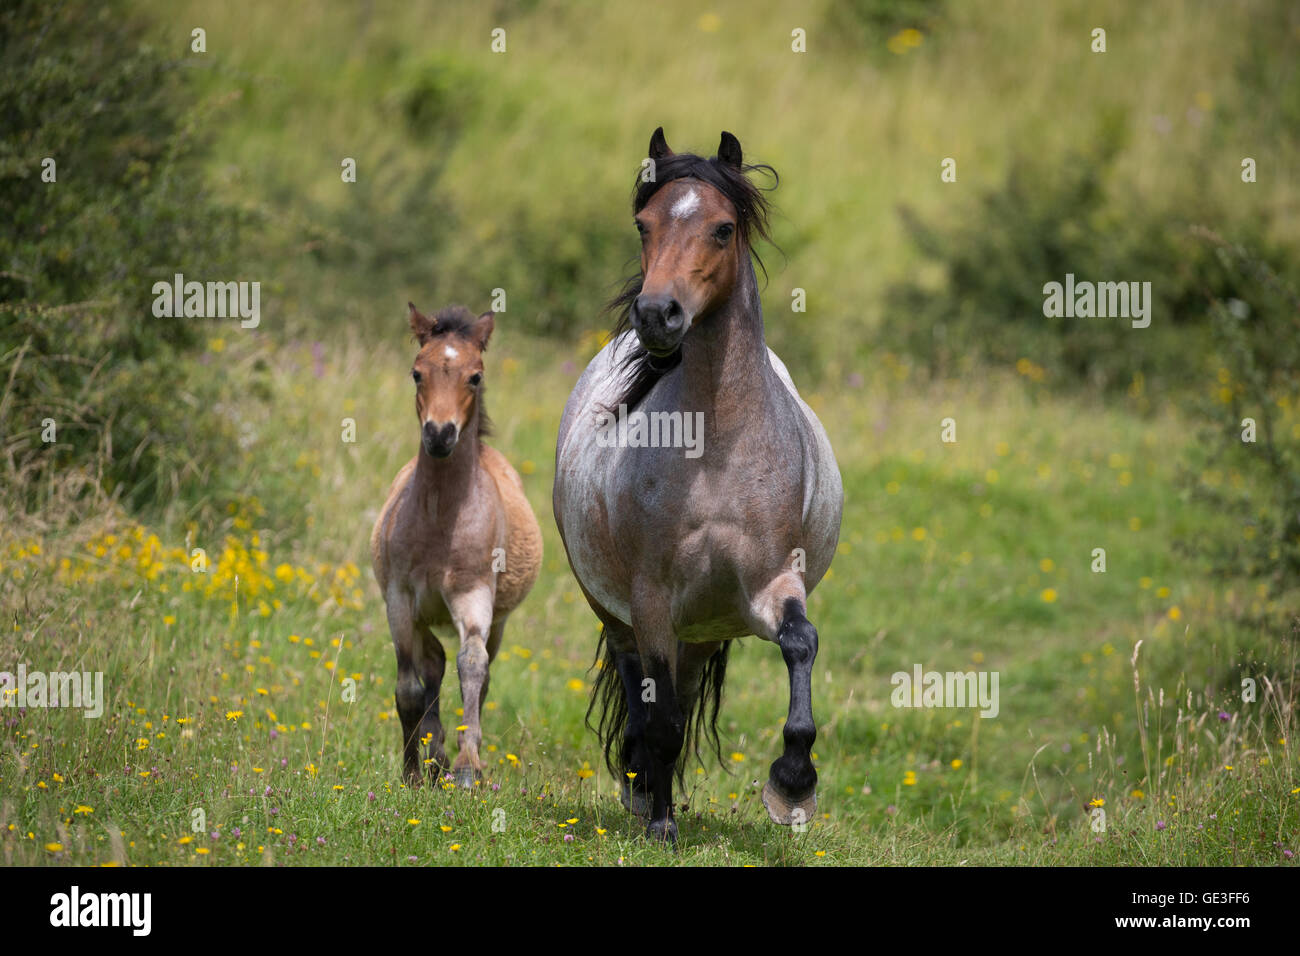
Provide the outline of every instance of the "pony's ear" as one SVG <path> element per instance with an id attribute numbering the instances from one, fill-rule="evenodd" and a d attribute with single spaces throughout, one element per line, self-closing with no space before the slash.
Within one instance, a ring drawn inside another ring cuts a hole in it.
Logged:
<path id="1" fill-rule="evenodd" d="M 432 337 L 437 325 L 437 317 L 428 317 L 421 313 L 412 303 L 408 301 L 410 327 L 421 347 Z"/>
<path id="2" fill-rule="evenodd" d="M 478 345 L 480 351 L 485 350 L 494 328 L 494 313 L 489 311 L 480 315 L 471 326 L 470 333 L 471 337 Z"/>
<path id="3" fill-rule="evenodd" d="M 718 159 L 725 163 L 738 169 L 742 166 L 742 152 L 740 143 L 734 135 L 727 131 L 723 131 L 717 153 Z"/>
<path id="4" fill-rule="evenodd" d="M 653 160 L 657 161 L 675 155 L 666 142 L 662 126 L 660 126 L 654 132 L 651 137 L 649 146 L 648 157 Z"/>

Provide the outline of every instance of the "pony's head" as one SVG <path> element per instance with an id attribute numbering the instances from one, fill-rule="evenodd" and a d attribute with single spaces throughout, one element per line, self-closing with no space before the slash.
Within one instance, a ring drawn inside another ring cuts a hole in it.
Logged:
<path id="1" fill-rule="evenodd" d="M 464 306 L 451 305 L 427 317 L 409 302 L 410 326 L 420 345 L 411 373 L 415 384 L 417 418 L 420 423 L 422 447 L 432 457 L 442 459 L 451 455 L 464 431 L 473 426 L 477 435 L 486 434 L 488 420 L 483 405 L 483 354 L 494 327 L 494 315 L 489 311 L 477 317 Z"/>
<path id="2" fill-rule="evenodd" d="M 768 239 L 768 203 L 760 190 L 748 180 L 747 173 L 759 169 L 772 172 L 770 167 L 744 165 L 740 143 L 731 133 L 723 131 L 716 156 L 708 159 L 691 154 L 671 152 L 660 127 L 651 137 L 649 151 L 655 173 L 652 181 L 639 181 L 634 194 L 634 221 L 642 242 L 640 287 L 628 304 L 628 319 L 644 349 L 658 359 L 673 354 L 693 325 L 730 297 L 755 234 Z"/>
<path id="3" fill-rule="evenodd" d="M 675 153 L 668 147 L 661 127 L 654 131 L 648 148 L 654 176 L 639 175 L 633 194 L 634 221 L 642 242 L 639 272 L 630 278 L 608 308 L 620 313 L 615 335 L 634 329 L 641 347 L 629 356 L 630 384 L 626 395 L 631 407 L 658 376 L 677 363 L 683 339 L 729 297 L 748 270 L 743 269 L 756 237 L 771 241 L 768 229 L 769 204 L 761 189 L 751 182 L 748 174 L 760 171 L 779 179 L 770 165 L 745 165 L 740 144 L 733 134 L 723 131 L 716 157 L 706 158 L 690 153 Z"/>

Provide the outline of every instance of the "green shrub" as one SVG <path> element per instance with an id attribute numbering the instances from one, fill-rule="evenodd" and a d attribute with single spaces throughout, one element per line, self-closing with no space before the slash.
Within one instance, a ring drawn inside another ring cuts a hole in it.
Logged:
<path id="1" fill-rule="evenodd" d="M 942 280 L 936 284 L 913 279 L 889 288 L 881 345 L 916 356 L 935 374 L 959 374 L 979 361 L 1034 367 L 1050 383 L 1112 391 L 1126 388 L 1137 397 L 1198 383 L 1210 340 L 1207 315 L 1207 298 L 1232 296 L 1234 279 L 1216 266 L 1209 248 L 1193 237 L 1190 226 L 1199 221 L 1232 221 L 1220 212 L 1180 196 L 1159 209 L 1115 185 L 1111 170 L 1122 148 L 1124 118 L 1110 116 L 1094 139 L 1095 147 L 1060 160 L 1020 158 L 1005 180 L 943 223 L 927 223 L 903 209 L 905 228 L 921 254 L 941 265 Z M 1078 282 L 1151 282 L 1150 327 L 1136 329 L 1127 318 L 1045 316 L 1045 283 L 1064 283 L 1068 273 Z M 1235 227 L 1256 242 L 1264 233 L 1267 223 L 1250 222 Z"/>
<path id="2" fill-rule="evenodd" d="M 200 375 L 179 360 L 214 328 L 199 320 L 158 319 L 152 315 L 152 283 L 181 271 L 191 278 L 230 279 L 238 217 L 206 197 L 197 164 L 199 111 L 186 89 L 178 61 L 150 44 L 146 25 L 115 3 L 73 2 L 58 4 L 19 0 L 0 11 L 0 57 L 9 66 L 0 77 L 0 222 L 0 438 L 7 478 L 36 496 L 44 480 L 73 467 L 83 469 L 135 505 L 194 480 L 203 464 L 228 455 L 233 435 L 203 415 L 185 414 L 185 406 L 212 407 L 226 388 L 216 374 Z M 56 182 L 42 182 L 43 159 L 55 160 Z M 45 419 L 56 421 L 57 442 L 41 441 Z"/>
<path id="3" fill-rule="evenodd" d="M 1193 406 L 1206 426 L 1199 440 L 1191 445 L 1188 478 L 1192 492 L 1240 519 L 1242 534 L 1226 543 L 1209 543 L 1220 570 L 1233 576 L 1246 575 L 1264 580 L 1274 598 L 1292 592 L 1300 578 L 1300 293 L 1268 263 L 1241 243 L 1230 243 L 1207 229 L 1196 232 L 1232 286 L 1232 296 L 1211 296 L 1209 313 L 1214 346 L 1213 369 Z"/>

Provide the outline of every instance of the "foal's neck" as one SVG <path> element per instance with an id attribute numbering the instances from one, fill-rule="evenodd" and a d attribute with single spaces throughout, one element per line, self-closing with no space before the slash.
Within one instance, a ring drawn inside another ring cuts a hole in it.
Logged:
<path id="1" fill-rule="evenodd" d="M 753 266 L 747 249 L 732 294 L 720 308 L 693 327 L 683 345 L 681 365 L 683 374 L 683 411 L 705 411 L 707 428 L 719 432 L 730 431 L 752 417 L 755 391 L 764 391 L 763 367 L 768 362 L 761 307 Z"/>
<path id="2" fill-rule="evenodd" d="M 467 425 L 451 455 L 444 459 L 437 459 L 430 455 L 421 444 L 418 454 L 413 484 L 420 509 L 434 519 L 452 512 L 463 502 L 471 489 L 480 464 L 480 442 L 478 434 L 478 418 L 476 413 L 473 420 Z"/>

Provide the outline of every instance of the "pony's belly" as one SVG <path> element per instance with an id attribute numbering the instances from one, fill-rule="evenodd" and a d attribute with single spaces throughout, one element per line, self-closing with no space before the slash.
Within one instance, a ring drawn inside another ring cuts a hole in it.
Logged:
<path id="1" fill-rule="evenodd" d="M 585 589 L 607 612 L 626 624 L 631 624 L 629 584 L 617 576 L 617 565 L 621 564 L 615 556 L 613 539 L 597 530 L 602 526 L 592 519 L 596 516 L 590 514 L 576 515 L 577 510 L 587 511 L 594 508 L 595 498 L 589 498 L 581 502 L 571 502 L 566 509 L 569 514 L 575 514 L 576 519 L 566 523 L 565 539 L 574 574 Z"/>

